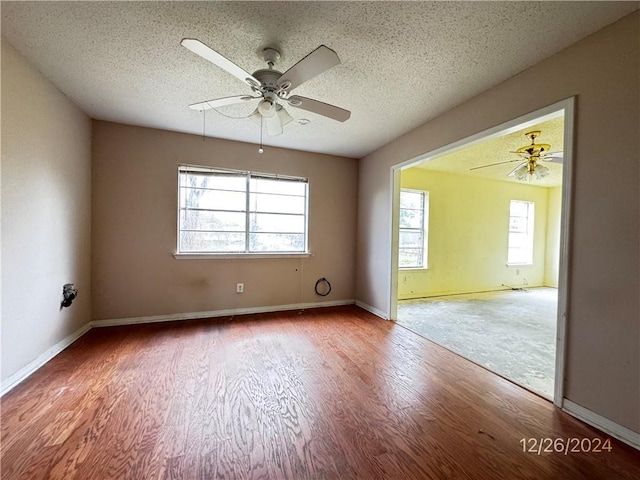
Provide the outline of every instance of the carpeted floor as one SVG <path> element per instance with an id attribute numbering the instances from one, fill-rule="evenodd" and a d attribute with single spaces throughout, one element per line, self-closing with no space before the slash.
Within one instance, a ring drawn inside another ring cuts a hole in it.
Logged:
<path id="1" fill-rule="evenodd" d="M 415 332 L 523 386 L 552 399 L 554 389 L 557 288 L 533 288 L 528 290 L 479 293 L 398 301 L 398 323 Z"/>

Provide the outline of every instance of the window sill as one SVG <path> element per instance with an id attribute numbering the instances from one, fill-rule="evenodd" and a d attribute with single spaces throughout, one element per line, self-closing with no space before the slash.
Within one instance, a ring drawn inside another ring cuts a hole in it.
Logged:
<path id="1" fill-rule="evenodd" d="M 532 266 L 533 264 L 533 262 L 527 263 L 529 262 L 525 262 L 523 263 L 507 263 L 506 266 L 509 267 L 515 267 L 528 266 Z"/>
<path id="2" fill-rule="evenodd" d="M 203 260 L 222 259 L 265 259 L 288 258 L 306 258 L 312 256 L 312 254 L 308 252 L 283 252 L 281 253 L 209 253 L 211 254 L 203 253 L 173 253 L 174 258 L 179 259 Z"/>
<path id="3" fill-rule="evenodd" d="M 399 267 L 399 270 L 402 271 L 417 272 L 426 271 L 430 268 L 426 267 Z"/>

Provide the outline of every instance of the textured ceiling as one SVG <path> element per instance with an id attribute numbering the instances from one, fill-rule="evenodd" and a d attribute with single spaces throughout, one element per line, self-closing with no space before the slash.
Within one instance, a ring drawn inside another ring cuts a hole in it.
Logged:
<path id="1" fill-rule="evenodd" d="M 322 43 L 339 53 L 342 63 L 297 88 L 294 93 L 352 110 L 352 118 L 343 124 L 292 108 L 287 108 L 294 118 L 309 118 L 309 126 L 291 122 L 280 137 L 265 137 L 265 144 L 360 158 L 419 125 L 521 71 L 638 8 L 638 2 L 15 2 L 1 1 L 2 36 L 92 118 L 198 134 L 203 133 L 203 114 L 187 108 L 188 104 L 221 97 L 251 93 L 246 85 L 180 46 L 182 37 L 198 38 L 249 72 L 265 66 L 256 53 L 266 46 L 278 48 L 283 56 L 277 68 L 282 72 Z M 255 143 L 259 142 L 259 126 L 247 119 L 231 119 L 210 110 L 206 115 L 206 135 Z M 244 114 L 237 109 L 224 112 L 235 117 Z"/>
<path id="2" fill-rule="evenodd" d="M 536 139 L 536 143 L 548 143 L 551 147 L 550 153 L 563 152 L 564 146 L 564 116 L 557 116 L 539 123 L 521 128 L 516 127 L 509 129 L 509 133 L 505 133 L 478 141 L 464 148 L 439 156 L 421 164 L 417 168 L 446 172 L 468 176 L 519 183 L 524 183 L 512 177 L 508 177 L 509 173 L 522 162 L 518 155 L 511 153 L 521 146 L 529 145 L 531 140 L 523 134 L 536 130 L 542 131 L 540 137 Z M 546 187 L 562 186 L 562 164 L 542 161 L 541 164 L 550 169 L 549 175 L 544 178 L 531 180 L 531 185 Z M 473 168 L 513 160 L 513 162 L 500 165 L 495 165 L 475 170 L 469 170 Z"/>

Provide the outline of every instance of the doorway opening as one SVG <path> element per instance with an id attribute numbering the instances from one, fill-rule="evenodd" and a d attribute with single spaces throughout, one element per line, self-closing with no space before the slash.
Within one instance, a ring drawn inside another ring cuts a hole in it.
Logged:
<path id="1" fill-rule="evenodd" d="M 564 340 L 567 285 L 567 258 L 573 127 L 573 99 L 568 99 L 393 167 L 391 318 L 400 324 L 509 380 L 561 405 L 564 361 Z"/>

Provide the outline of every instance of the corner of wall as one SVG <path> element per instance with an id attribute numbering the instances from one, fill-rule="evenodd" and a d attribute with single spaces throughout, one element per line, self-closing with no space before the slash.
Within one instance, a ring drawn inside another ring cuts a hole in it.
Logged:
<path id="1" fill-rule="evenodd" d="M 2 206 L 2 381 L 11 378 L 75 332 L 87 326 L 91 319 L 90 253 L 91 249 L 91 178 L 90 119 L 59 90 L 45 78 L 3 39 L 2 44 Z M 80 292 L 70 308 L 60 308 L 63 284 L 74 283 Z"/>

